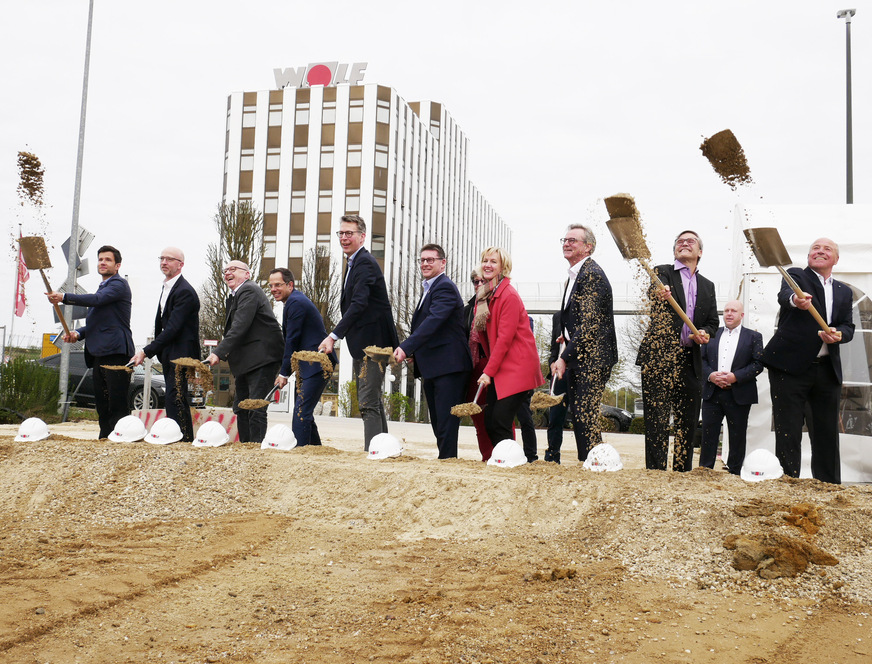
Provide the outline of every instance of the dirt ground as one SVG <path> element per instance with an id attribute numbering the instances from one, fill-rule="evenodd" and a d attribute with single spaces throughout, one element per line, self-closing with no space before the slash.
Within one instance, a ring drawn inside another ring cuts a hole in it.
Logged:
<path id="1" fill-rule="evenodd" d="M 460 460 L 436 461 L 432 436 L 422 424 L 397 427 L 407 450 L 399 459 L 372 462 L 363 455 L 361 421 L 319 417 L 325 447 L 278 452 L 238 443 L 215 449 L 97 442 L 95 425 L 55 425 L 50 439 L 34 443 L 13 443 L 15 427 L 0 427 L 0 662 L 178 662 L 337 663 L 367 662 L 468 663 L 639 662 L 856 663 L 872 661 L 872 486 L 837 487 L 810 480 L 780 480 L 750 484 L 719 470 L 682 474 L 642 470 L 641 437 L 609 434 L 628 467 L 617 473 L 592 473 L 571 462 L 562 466 L 539 462 L 513 469 L 489 468 L 476 459 L 472 431 L 463 431 Z M 759 539 L 775 535 L 812 545 L 836 558 L 836 565 L 810 565 L 794 578 L 761 578 L 772 558 L 747 571 L 733 568 L 734 552 L 723 545 L 730 534 Z M 798 505 L 821 526 L 815 535 L 801 517 L 784 519 Z M 567 436 L 564 457 L 575 446 Z"/>

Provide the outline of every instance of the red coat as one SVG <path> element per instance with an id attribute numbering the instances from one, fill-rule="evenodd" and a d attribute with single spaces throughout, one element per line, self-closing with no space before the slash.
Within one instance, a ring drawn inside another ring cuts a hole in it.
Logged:
<path id="1" fill-rule="evenodd" d="M 490 315 L 487 322 L 486 334 L 482 336 L 482 346 L 487 357 L 484 373 L 492 378 L 498 399 L 537 388 L 545 382 L 541 372 L 540 360 L 529 317 L 518 293 L 511 285 L 509 278 L 504 278 L 491 297 L 489 304 Z"/>

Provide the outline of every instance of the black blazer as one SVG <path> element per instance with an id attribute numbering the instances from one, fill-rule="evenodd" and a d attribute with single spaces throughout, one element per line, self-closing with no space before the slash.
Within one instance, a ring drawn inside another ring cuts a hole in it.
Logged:
<path id="1" fill-rule="evenodd" d="M 355 256 L 343 286 L 340 307 L 342 318 L 332 331 L 338 338 L 345 338 L 351 357 L 359 359 L 364 356 L 363 349 L 371 345 L 395 348 L 399 343 L 383 274 L 375 258 L 365 248 L 361 248 Z"/>
<path id="2" fill-rule="evenodd" d="M 679 348 L 681 328 L 684 324 L 681 318 L 666 300 L 661 300 L 655 293 L 652 285 L 651 304 L 651 322 L 640 346 L 636 361 L 637 366 L 655 366 L 662 363 L 666 355 L 673 353 Z M 711 336 L 715 335 L 719 322 L 714 284 L 697 272 L 697 299 L 692 320 L 699 331 L 705 331 Z M 680 271 L 675 269 L 674 264 L 656 265 L 655 270 L 663 284 L 670 287 L 672 295 L 682 309 L 686 311 L 686 303 Z M 697 379 L 703 380 L 700 345 L 693 342 L 692 351 L 694 372 Z M 667 321 L 665 325 L 660 322 Z"/>
<path id="3" fill-rule="evenodd" d="M 155 320 L 155 339 L 142 349 L 147 357 L 157 356 L 164 369 L 170 366 L 172 360 L 183 357 L 200 358 L 199 325 L 199 315 L 200 303 L 196 291 L 181 275 L 170 291 L 163 312 L 159 305 Z"/>
<path id="4" fill-rule="evenodd" d="M 763 371 L 762 357 L 763 351 L 762 335 L 743 326 L 740 331 L 735 353 L 730 370 L 736 377 L 736 382 L 730 388 L 736 403 L 742 405 L 750 405 L 758 402 L 758 395 L 755 377 Z M 720 339 L 726 328 L 721 327 L 709 343 L 701 346 L 701 352 L 703 367 L 703 399 L 711 399 L 715 391 L 715 385 L 707 380 L 710 374 L 718 371 L 718 356 Z"/>
<path id="5" fill-rule="evenodd" d="M 228 361 L 231 371 L 235 375 L 241 375 L 271 363 L 278 363 L 282 360 L 284 345 L 281 328 L 274 314 L 271 306 L 263 290 L 253 281 L 249 279 L 239 286 L 228 305 L 224 337 L 213 352 L 220 358 Z"/>
<path id="6" fill-rule="evenodd" d="M 763 363 L 768 368 L 773 368 L 796 375 L 807 371 L 820 350 L 823 343 L 817 333 L 820 328 L 810 312 L 791 306 L 790 298 L 794 293 L 783 279 L 778 297 L 780 309 L 776 333 L 766 346 L 763 353 Z M 828 348 L 834 370 L 840 384 L 842 381 L 842 371 L 840 357 L 840 345 L 852 340 L 854 332 L 852 309 L 853 298 L 851 288 L 844 283 L 833 280 L 833 315 L 829 325 L 842 332 L 842 340 L 836 344 L 830 344 Z M 809 266 L 804 269 L 792 268 L 787 271 L 803 291 L 813 296 L 812 303 L 826 321 L 825 293 L 819 278 Z"/>
<path id="7" fill-rule="evenodd" d="M 455 372 L 472 371 L 472 361 L 464 321 L 464 304 L 456 285 L 443 272 L 431 284 L 429 292 L 420 307 L 416 309 L 411 322 L 411 335 L 399 345 L 407 355 L 414 357 L 414 373 L 416 377 L 431 378 Z"/>
<path id="8" fill-rule="evenodd" d="M 565 349 L 561 357 L 568 364 L 576 364 L 587 368 L 602 367 L 612 367 L 618 360 L 617 344 L 614 321 L 612 288 L 602 268 L 591 258 L 587 258 L 582 264 L 567 302 L 567 308 L 563 311 L 562 324 L 569 333 Z"/>

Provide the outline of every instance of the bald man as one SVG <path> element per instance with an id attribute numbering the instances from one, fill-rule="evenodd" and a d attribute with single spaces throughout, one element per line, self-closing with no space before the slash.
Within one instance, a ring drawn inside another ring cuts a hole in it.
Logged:
<path id="1" fill-rule="evenodd" d="M 806 269 L 790 268 L 788 272 L 803 292 L 803 297 L 798 297 L 783 279 L 778 297 L 780 308 L 776 333 L 764 349 L 763 362 L 769 372 L 776 440 L 775 452 L 786 475 L 797 478 L 800 474 L 802 430 L 806 402 L 810 408 L 811 420 L 808 424 L 811 447 L 811 471 L 815 479 L 840 485 L 839 417 L 842 377 L 840 345 L 852 340 L 855 328 L 852 312 L 853 293 L 849 285 L 833 279 L 832 272 L 839 259 L 839 246 L 829 238 L 819 238 L 810 247 Z M 829 332 L 823 331 L 810 312 L 814 306 L 829 326 Z"/>
<path id="2" fill-rule="evenodd" d="M 186 374 L 181 374 L 180 380 L 176 380 L 175 365 L 172 360 L 183 357 L 200 358 L 199 329 L 199 299 L 195 290 L 181 274 L 185 259 L 184 253 L 177 247 L 167 247 L 160 253 L 160 269 L 166 278 L 163 283 L 155 319 L 154 340 L 130 358 L 138 366 L 147 357 L 156 356 L 162 365 L 165 381 L 165 407 L 167 415 L 178 423 L 183 435 L 183 440 L 189 442 L 195 440 L 188 396 L 188 383 Z"/>
<path id="3" fill-rule="evenodd" d="M 739 475 L 745 455 L 747 425 L 751 405 L 758 402 L 756 378 L 763 370 L 762 358 L 763 348 L 762 335 L 743 326 L 744 310 L 741 302 L 734 300 L 725 304 L 723 314 L 724 326 L 719 328 L 711 342 L 700 347 L 705 382 L 703 386 L 702 421 L 703 430 L 699 466 L 713 468 L 717 453 L 718 441 L 723 421 L 726 416 L 729 437 L 729 453 L 725 465 L 730 473 Z"/>
<path id="4" fill-rule="evenodd" d="M 214 366 L 221 360 L 227 359 L 235 384 L 234 412 L 237 416 L 237 426 L 241 442 L 263 442 L 267 429 L 267 407 L 253 410 L 239 408 L 239 402 L 248 399 L 264 399 L 276 385 L 276 378 L 280 370 L 284 347 L 284 337 L 271 305 L 261 287 L 252 280 L 249 266 L 242 261 L 232 260 L 224 268 L 223 277 L 231 293 L 227 308 L 223 339 L 205 361 Z"/>

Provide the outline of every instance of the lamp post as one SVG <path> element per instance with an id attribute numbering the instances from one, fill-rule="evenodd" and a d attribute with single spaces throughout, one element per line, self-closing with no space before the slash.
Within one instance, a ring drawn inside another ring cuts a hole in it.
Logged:
<path id="1" fill-rule="evenodd" d="M 846 142 L 846 203 L 853 204 L 853 174 L 852 151 L 852 99 L 851 76 L 851 21 L 857 9 L 846 9 L 837 11 L 837 19 L 845 19 L 846 31 Z"/>

